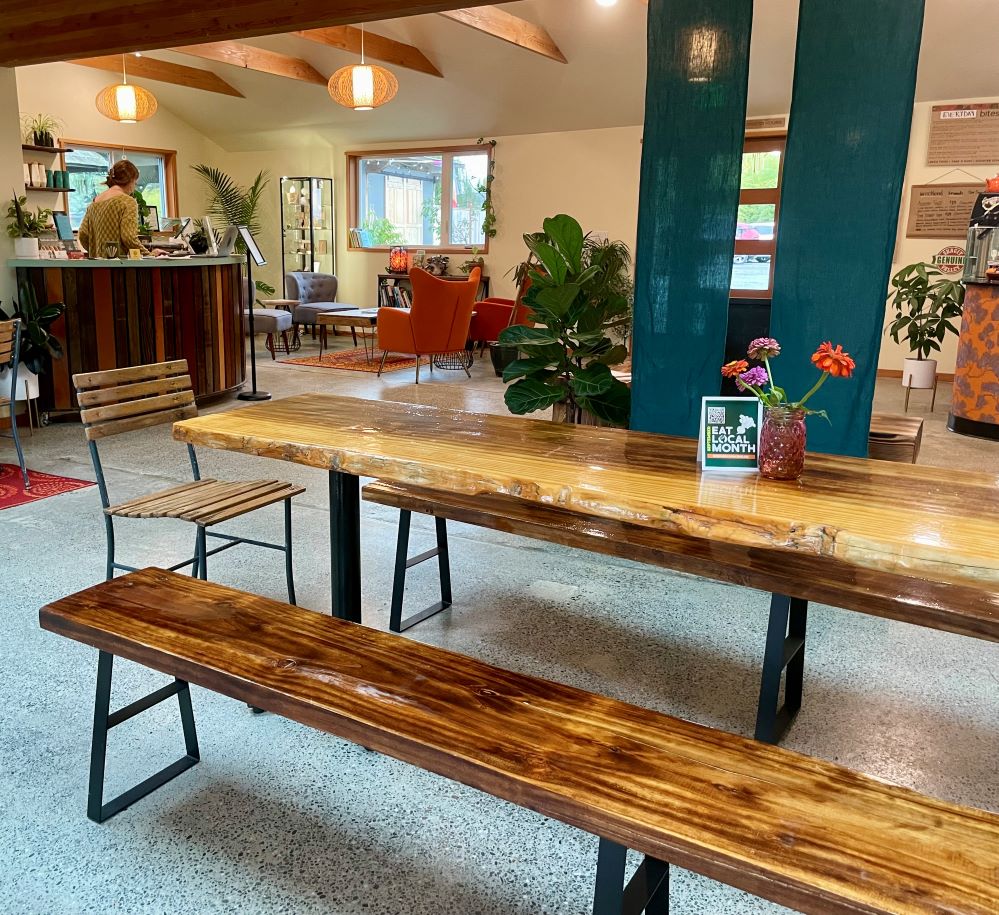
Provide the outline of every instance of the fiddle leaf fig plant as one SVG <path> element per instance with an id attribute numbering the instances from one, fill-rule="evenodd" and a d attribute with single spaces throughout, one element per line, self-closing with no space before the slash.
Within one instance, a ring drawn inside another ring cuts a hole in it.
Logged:
<path id="1" fill-rule="evenodd" d="M 59 340 L 50 333 L 51 326 L 63 314 L 65 307 L 63 303 L 56 303 L 40 306 L 33 285 L 27 281 L 22 281 L 19 285 L 19 301 L 13 301 L 10 313 L 0 306 L 0 320 L 18 319 L 21 323 L 21 335 L 19 357 L 20 363 L 37 375 L 44 373 L 51 359 L 61 359 L 64 351 Z"/>
<path id="2" fill-rule="evenodd" d="M 911 353 L 919 360 L 926 360 L 932 351 L 939 351 L 947 333 L 959 334 L 959 328 L 951 321 L 962 317 L 965 289 L 960 281 L 947 279 L 941 271 L 926 263 L 916 263 L 903 268 L 891 279 L 892 293 L 888 300 L 896 314 L 888 325 L 887 332 L 896 343 L 901 343 L 903 335 Z"/>
<path id="3" fill-rule="evenodd" d="M 630 254 L 625 246 L 615 242 L 616 257 L 607 257 L 606 244 L 589 240 L 575 218 L 562 214 L 544 220 L 542 232 L 524 235 L 525 243 L 538 263 L 530 269 L 531 286 L 524 300 L 539 326 L 514 325 L 501 331 L 499 343 L 517 347 L 523 355 L 504 369 L 504 381 L 509 383 L 504 400 L 512 413 L 523 414 L 544 410 L 563 403 L 568 421 L 578 421 L 583 410 L 614 426 L 627 426 L 630 416 L 630 388 L 612 375 L 610 367 L 627 358 L 627 348 L 611 338 L 615 330 L 630 324 L 631 302 L 629 295 L 630 284 L 621 280 L 630 274 Z"/>

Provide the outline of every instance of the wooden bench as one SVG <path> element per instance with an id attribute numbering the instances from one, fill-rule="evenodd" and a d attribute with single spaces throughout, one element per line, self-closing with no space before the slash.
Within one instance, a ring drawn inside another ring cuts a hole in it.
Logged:
<path id="1" fill-rule="evenodd" d="M 594 913 L 668 912 L 668 862 L 804 912 L 922 915 L 995 915 L 999 910 L 999 816 L 934 800 L 828 763 L 538 678 L 520 675 L 441 649 L 163 570 L 147 568 L 52 603 L 40 611 L 40 626 L 100 650 L 88 816 L 104 820 L 199 761 L 189 682 L 365 746 L 600 836 Z M 102 803 L 107 730 L 174 694 L 180 698 L 186 753 L 178 762 L 109 804 Z M 174 683 L 114 713 L 109 708 L 112 662 L 116 655 L 176 678 Z M 635 880 L 624 887 L 625 852 L 629 847 L 647 856 Z"/>
<path id="2" fill-rule="evenodd" d="M 626 522 L 581 515 L 562 508 L 501 495 L 468 496 L 376 482 L 362 488 L 363 499 L 400 510 L 400 517 L 389 628 L 398 633 L 452 605 L 446 522 L 450 520 L 654 565 L 659 567 L 771 592 L 772 597 L 755 734 L 758 740 L 777 742 L 801 708 L 808 601 L 988 640 L 999 641 L 999 593 L 858 568 L 836 560 L 798 552 L 765 550 L 680 535 Z M 440 564 L 441 602 L 409 617 L 402 617 L 406 569 L 437 555 Z M 408 558 L 410 522 L 412 512 L 436 517 L 437 549 Z M 782 678 L 785 684 L 783 704 L 778 705 Z"/>
<path id="3" fill-rule="evenodd" d="M 872 416 L 869 437 L 869 457 L 873 459 L 909 463 L 916 463 L 920 449 L 924 423 L 922 418 L 882 413 L 874 413 Z"/>

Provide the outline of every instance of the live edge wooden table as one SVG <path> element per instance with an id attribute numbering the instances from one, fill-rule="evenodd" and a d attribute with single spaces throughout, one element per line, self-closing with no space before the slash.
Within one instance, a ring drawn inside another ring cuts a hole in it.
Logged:
<path id="1" fill-rule="evenodd" d="M 332 610 L 340 618 L 361 622 L 359 476 L 451 494 L 499 494 L 565 509 L 579 516 L 614 520 L 669 533 L 699 548 L 743 548 L 765 559 L 746 583 L 774 591 L 770 628 L 777 602 L 783 602 L 783 626 L 808 599 L 856 609 L 857 589 L 872 580 L 870 612 L 999 642 L 999 476 L 883 462 L 809 454 L 803 478 L 792 484 L 755 477 L 700 474 L 693 441 L 617 430 L 556 424 L 549 421 L 469 413 L 427 406 L 311 393 L 175 423 L 174 438 L 194 444 L 284 460 L 329 470 Z M 836 595 L 849 575 L 854 591 L 850 601 L 837 604 Z M 948 601 L 971 608 L 950 620 Z M 787 558 L 788 573 L 774 559 Z"/>

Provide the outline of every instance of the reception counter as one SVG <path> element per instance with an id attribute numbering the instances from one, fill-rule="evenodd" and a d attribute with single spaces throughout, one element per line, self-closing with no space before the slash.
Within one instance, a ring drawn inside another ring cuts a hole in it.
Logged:
<path id="1" fill-rule="evenodd" d="M 948 429 L 962 434 L 999 439 L 999 286 L 968 281 L 966 287 L 963 320 L 957 355 L 950 416 L 948 422 Z"/>
<path id="2" fill-rule="evenodd" d="M 19 289 L 23 281 L 33 285 L 39 304 L 64 302 L 65 312 L 51 331 L 62 342 L 65 355 L 40 377 L 39 407 L 44 419 L 77 416 L 78 409 L 71 381 L 73 374 L 186 358 L 197 402 L 208 401 L 238 389 L 245 382 L 245 341 L 242 325 L 243 293 L 241 279 L 242 257 L 121 260 L 9 260 L 8 265 L 16 270 Z"/>

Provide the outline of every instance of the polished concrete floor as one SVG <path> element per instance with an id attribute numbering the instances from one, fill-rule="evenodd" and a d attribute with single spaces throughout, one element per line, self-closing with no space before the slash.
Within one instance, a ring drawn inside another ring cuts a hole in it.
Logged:
<path id="1" fill-rule="evenodd" d="M 196 689 L 193 694 L 204 762 L 157 793 L 100 827 L 83 816 L 96 653 L 38 629 L 37 610 L 44 602 L 97 582 L 103 575 L 104 540 L 96 490 L 91 488 L 0 512 L 3 701 L 0 911 L 29 915 L 73 913 L 250 913 L 583 915 L 590 907 L 597 840 L 571 828 L 274 716 L 252 716 L 242 704 Z M 549 677 L 741 734 L 751 734 L 768 604 L 764 594 L 473 528 L 451 525 L 455 607 L 412 631 L 411 636 L 523 672 Z M 996 645 L 816 605 L 811 611 L 805 706 L 785 745 L 956 802 L 999 811 L 999 652 Z M 274 364 L 263 358 L 259 382 L 276 395 L 317 390 L 502 412 L 502 390 L 486 361 L 475 363 L 473 376 L 436 372 L 417 388 L 409 371 L 384 377 Z M 301 605 L 329 611 L 326 479 L 318 470 L 205 450 L 204 473 L 235 478 L 280 475 L 309 487 L 295 507 L 296 575 Z M 185 454 L 165 429 L 153 429 L 103 443 L 112 495 L 121 498 L 186 479 Z M 110 745 L 109 791 L 136 782 L 182 750 L 175 706 L 168 704 L 113 731 Z M 396 517 L 386 509 L 363 506 L 364 620 L 386 628 Z M 679 915 L 744 915 L 786 910 L 680 870 L 673 877 L 672 910 Z M 137 565 L 181 559 L 193 546 L 190 528 L 170 521 L 122 524 L 122 558 Z M 280 599 L 284 597 L 280 556 L 246 548 L 225 553 L 210 564 L 211 578 Z M 26 441 L 33 469 L 93 479 L 79 426 L 51 426 Z M 945 433 L 946 385 L 924 445 L 923 462 L 952 467 L 997 467 L 999 446 Z M 116 673 L 115 703 L 124 703 L 165 679 L 123 662 Z M 279 537 L 281 511 L 272 508 L 231 525 L 251 536 Z M 430 603 L 434 579 L 425 567 L 411 574 L 410 607 Z M 896 381 L 879 382 L 878 408 L 894 410 L 901 404 Z M 429 542 L 431 526 L 422 518 L 416 540 Z M 926 408 L 914 394 L 915 413 Z"/>

